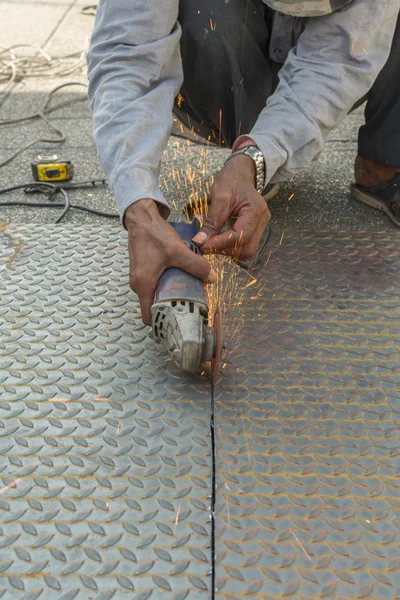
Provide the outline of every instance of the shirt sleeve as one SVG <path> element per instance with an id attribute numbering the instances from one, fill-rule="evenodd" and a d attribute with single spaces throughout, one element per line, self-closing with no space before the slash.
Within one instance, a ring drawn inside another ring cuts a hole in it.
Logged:
<path id="1" fill-rule="evenodd" d="M 181 30 L 177 21 L 179 0 L 100 0 L 97 8 L 95 24 L 88 55 L 89 102 L 94 118 L 94 137 L 101 162 L 116 200 L 122 220 L 128 206 L 141 198 L 152 198 L 166 208 L 168 205 L 158 185 L 161 158 L 169 137 L 172 125 L 174 97 L 178 94 L 183 78 L 179 49 Z M 164 208 L 162 212 L 166 217 L 170 209 Z"/>
<path id="2" fill-rule="evenodd" d="M 348 8 L 331 15 L 309 19 L 296 45 L 290 52 L 279 74 L 280 82 L 275 92 L 270 98 L 249 135 L 263 152 L 266 163 L 266 183 L 282 181 L 304 169 L 319 156 L 328 133 L 343 120 L 355 103 L 368 92 L 389 55 L 400 5 L 399 0 L 355 0 Z"/>

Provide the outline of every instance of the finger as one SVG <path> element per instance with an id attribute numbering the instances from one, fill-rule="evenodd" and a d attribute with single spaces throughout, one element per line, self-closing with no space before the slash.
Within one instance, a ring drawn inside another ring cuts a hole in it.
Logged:
<path id="1" fill-rule="evenodd" d="M 185 245 L 185 251 L 183 251 L 175 258 L 173 266 L 174 266 L 183 270 L 197 278 L 205 282 L 214 283 L 217 281 L 217 274 L 215 270 L 211 268 L 210 263 L 202 256 L 191 251 Z"/>
<path id="2" fill-rule="evenodd" d="M 242 234 L 232 230 L 228 230 L 230 231 L 225 231 L 207 241 L 201 248 L 201 249 L 204 254 L 219 253 L 224 253 L 230 250 L 230 255 L 234 255 L 238 253 L 243 245 Z"/>
<path id="3" fill-rule="evenodd" d="M 151 309 L 153 302 L 157 283 L 159 278 L 155 277 L 140 276 L 136 276 L 133 281 L 131 287 L 138 297 L 141 311 L 141 315 L 143 322 L 147 325 L 151 325 L 152 320 Z"/>
<path id="4" fill-rule="evenodd" d="M 230 195 L 220 194 L 217 199 L 214 199 L 210 206 L 209 213 L 200 230 L 193 239 L 194 243 L 200 246 L 204 244 L 209 239 L 220 233 L 223 226 L 229 217 L 230 211 L 229 205 L 232 204 Z"/>
<path id="5" fill-rule="evenodd" d="M 239 253 L 236 258 L 247 261 L 251 259 L 256 253 L 259 248 L 260 242 L 263 236 L 265 230 L 270 220 L 270 213 L 267 213 L 260 219 L 258 223 L 255 231 L 252 236 L 250 240 L 246 245 L 242 246 Z"/>
<path id="6" fill-rule="evenodd" d="M 154 295 L 155 290 L 151 291 L 147 290 L 141 293 L 138 293 L 139 300 L 141 312 L 142 322 L 147 325 L 151 325 L 152 323 L 151 308 L 153 303 Z"/>
<path id="7" fill-rule="evenodd" d="M 259 219 L 255 229 L 248 240 L 248 235 L 243 235 L 243 231 L 226 231 L 208 241 L 201 249 L 204 254 L 217 253 L 245 260 L 249 259 L 255 254 L 264 231 L 270 219 L 268 214 Z M 233 228 L 236 229 L 239 218 L 233 224 Z"/>
<path id="8" fill-rule="evenodd" d="M 229 248 L 237 248 L 240 252 L 240 248 L 249 243 L 256 228 L 256 220 L 257 216 L 250 210 L 246 210 L 239 215 L 233 223 L 232 229 L 215 236 L 212 238 L 207 240 L 201 247 L 202 252 L 207 254 L 211 251 L 217 252 Z"/>

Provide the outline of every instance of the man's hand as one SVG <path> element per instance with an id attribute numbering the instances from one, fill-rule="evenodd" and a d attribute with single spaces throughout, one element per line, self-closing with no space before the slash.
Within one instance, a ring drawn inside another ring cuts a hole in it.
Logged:
<path id="1" fill-rule="evenodd" d="M 150 199 L 143 199 L 130 206 L 125 213 L 125 224 L 128 230 L 129 244 L 129 258 L 130 262 L 129 281 L 130 287 L 139 297 L 142 319 L 145 324 L 151 325 L 151 309 L 157 284 L 164 270 L 171 267 L 177 267 L 204 281 L 215 283 L 217 279 L 217 275 L 205 258 L 191 251 L 181 239 L 172 226 L 165 221 L 159 213 L 156 202 Z"/>
<path id="2" fill-rule="evenodd" d="M 229 160 L 223 168 L 217 175 L 211 190 L 211 204 L 208 216 L 199 232 L 193 239 L 203 253 L 220 253 L 236 257 L 242 260 L 249 260 L 255 253 L 264 230 L 270 220 L 271 215 L 265 200 L 256 190 L 254 185 L 255 173 L 254 161 L 246 155 L 238 155 Z M 220 232 L 227 221 L 230 227 L 227 231 Z"/>

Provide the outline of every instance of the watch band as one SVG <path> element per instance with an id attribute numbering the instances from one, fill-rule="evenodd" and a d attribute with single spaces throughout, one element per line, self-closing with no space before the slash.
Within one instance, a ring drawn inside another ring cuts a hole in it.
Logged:
<path id="1" fill-rule="evenodd" d="M 256 173 L 255 174 L 255 185 L 257 192 L 261 194 L 263 192 L 265 185 L 265 162 L 263 154 L 256 145 L 249 145 L 232 153 L 229 157 L 226 162 L 235 156 L 242 154 L 246 155 L 253 159 L 255 166 Z"/>

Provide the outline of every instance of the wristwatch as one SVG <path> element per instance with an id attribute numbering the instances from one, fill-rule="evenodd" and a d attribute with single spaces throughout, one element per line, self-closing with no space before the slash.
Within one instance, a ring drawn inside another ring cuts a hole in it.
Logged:
<path id="1" fill-rule="evenodd" d="M 242 154 L 246 155 L 253 159 L 255 166 L 256 173 L 255 174 L 255 185 L 257 192 L 261 194 L 263 192 L 265 185 L 265 162 L 263 154 L 256 145 L 249 145 L 232 153 L 229 157 L 226 162 L 235 156 Z"/>

